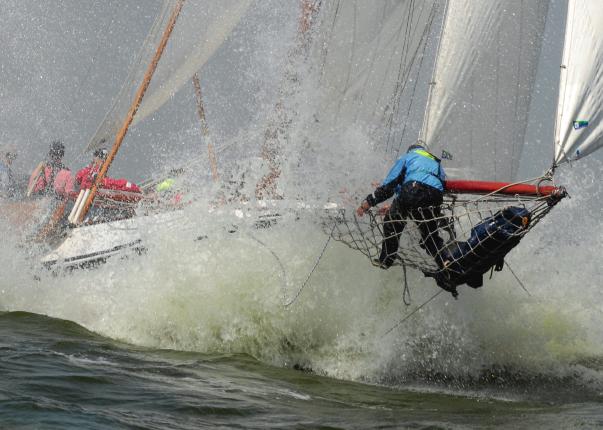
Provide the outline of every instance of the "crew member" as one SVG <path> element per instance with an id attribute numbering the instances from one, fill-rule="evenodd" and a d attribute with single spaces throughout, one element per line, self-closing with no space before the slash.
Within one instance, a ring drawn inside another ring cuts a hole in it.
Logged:
<path id="1" fill-rule="evenodd" d="M 75 178 L 76 183 L 80 185 L 80 189 L 88 189 L 92 187 L 100 170 L 103 163 L 106 159 L 108 155 L 108 151 L 103 148 L 95 150 L 92 163 L 78 171 Z M 113 190 L 133 192 L 140 193 L 141 191 L 137 185 L 125 179 L 115 179 L 105 176 L 100 187 L 104 189 Z"/>
<path id="2" fill-rule="evenodd" d="M 73 181 L 69 169 L 64 165 L 63 160 L 65 152 L 65 147 L 61 141 L 57 140 L 51 143 L 48 154 L 45 160 L 40 163 L 30 176 L 28 188 L 27 192 L 27 196 L 36 196 L 45 195 L 52 191 L 58 194 L 62 194 L 73 191 Z M 59 178 L 58 183 L 55 182 Z"/>
<path id="3" fill-rule="evenodd" d="M 379 259 L 373 263 L 384 269 L 389 268 L 394 262 L 397 255 L 400 235 L 405 227 L 405 218 L 410 218 L 416 222 L 422 237 L 421 245 L 434 258 L 439 266 L 443 265 L 439 252 L 443 247 L 443 241 L 438 232 L 438 219 L 441 215 L 440 207 L 443 201 L 445 175 L 440 159 L 429 153 L 422 145 L 416 144 L 409 147 L 407 153 L 398 159 L 383 182 L 372 194 L 368 195 L 357 210 L 358 216 L 363 216 L 368 209 L 396 195 L 385 218 L 383 228 L 384 238 Z"/>

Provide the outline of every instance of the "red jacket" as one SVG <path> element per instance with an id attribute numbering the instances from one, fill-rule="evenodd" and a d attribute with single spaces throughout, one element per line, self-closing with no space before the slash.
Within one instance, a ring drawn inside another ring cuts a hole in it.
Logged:
<path id="1" fill-rule="evenodd" d="M 28 194 L 42 194 L 46 193 L 47 189 L 52 182 L 53 172 L 54 174 L 52 167 L 44 164 L 45 163 L 40 163 L 36 169 L 32 173 L 29 180 L 28 187 Z"/>
<path id="2" fill-rule="evenodd" d="M 54 182 L 59 171 L 68 170 L 61 162 L 43 161 L 37 167 L 31 174 L 28 185 L 28 195 L 41 195 L 45 194 L 53 188 Z"/>
<path id="3" fill-rule="evenodd" d="M 141 191 L 137 185 L 130 182 L 125 179 L 113 179 L 105 176 L 100 187 L 105 189 L 140 193 Z M 75 178 L 76 182 L 80 184 L 80 189 L 88 189 L 92 187 L 95 179 L 101 167 L 94 167 L 90 165 L 78 171 Z"/>

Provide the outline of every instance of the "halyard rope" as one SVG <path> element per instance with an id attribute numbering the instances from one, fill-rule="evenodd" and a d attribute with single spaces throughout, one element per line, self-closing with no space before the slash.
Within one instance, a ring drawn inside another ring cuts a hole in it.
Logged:
<path id="1" fill-rule="evenodd" d="M 521 280 L 520 279 L 515 273 L 507 261 L 505 260 L 504 262 L 507 267 L 515 278 L 523 290 L 531 297 L 532 295 Z"/>
<path id="2" fill-rule="evenodd" d="M 287 308 L 293 304 L 298 298 L 303 290 L 306 286 L 310 278 L 318 266 L 328 246 L 333 235 L 333 233 L 336 227 L 336 222 L 334 222 L 333 226 L 329 235 L 313 267 L 307 276 L 305 280 L 291 301 L 288 302 L 284 301 L 285 308 Z"/>
<path id="3" fill-rule="evenodd" d="M 286 271 L 284 266 L 281 260 L 277 254 L 267 245 L 259 239 L 249 232 L 246 234 L 252 239 L 261 245 L 270 252 L 270 254 L 274 257 L 278 264 L 280 268 L 281 272 L 281 276 L 283 280 L 281 286 L 283 297 L 283 302 L 287 301 L 286 300 Z"/>
<path id="4" fill-rule="evenodd" d="M 411 298 L 410 291 L 407 278 L 407 273 L 406 264 L 402 263 L 403 272 L 404 280 L 404 287 L 403 294 L 402 299 L 403 297 L 403 303 L 408 307 L 411 303 Z"/>
<path id="5" fill-rule="evenodd" d="M 406 321 L 416 313 L 428 304 L 444 291 L 444 290 L 440 289 L 439 291 L 432 296 L 422 304 L 416 308 L 409 314 L 400 320 L 393 326 L 385 332 L 383 334 L 381 337 L 382 338 L 386 336 Z"/>

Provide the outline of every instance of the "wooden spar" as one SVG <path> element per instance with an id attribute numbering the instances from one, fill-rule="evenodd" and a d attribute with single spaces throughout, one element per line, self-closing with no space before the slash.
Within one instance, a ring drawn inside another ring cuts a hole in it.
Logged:
<path id="1" fill-rule="evenodd" d="M 175 5 L 154 56 L 146 71 L 142 82 L 137 92 L 121 128 L 117 134 L 113 145 L 97 176 L 95 181 L 81 211 L 80 215 L 76 221 L 77 223 L 81 223 L 87 214 L 96 195 L 99 186 L 103 180 L 124 139 L 143 98 L 170 36 L 183 6 L 185 0 L 178 0 L 177 4 Z"/>
<path id="2" fill-rule="evenodd" d="M 468 180 L 446 180 L 445 187 L 446 192 L 472 194 L 488 194 L 492 193 L 510 195 L 537 196 L 547 196 L 555 194 L 564 193 L 563 188 L 552 186 L 544 186 L 525 184 L 517 184 L 501 182 L 478 181 Z"/>
<path id="3" fill-rule="evenodd" d="M 200 81 L 197 72 L 193 76 L 192 80 L 195 91 L 197 105 L 197 109 L 202 129 L 202 133 L 208 146 L 208 155 L 212 176 L 214 182 L 218 180 L 217 161 L 213 145 L 209 138 L 209 130 L 207 124 L 202 96 Z"/>
<path id="4" fill-rule="evenodd" d="M 306 34 L 311 27 L 312 19 L 313 14 L 318 10 L 318 3 L 314 0 L 302 0 L 302 13 L 300 17 L 298 30 L 300 34 Z"/>

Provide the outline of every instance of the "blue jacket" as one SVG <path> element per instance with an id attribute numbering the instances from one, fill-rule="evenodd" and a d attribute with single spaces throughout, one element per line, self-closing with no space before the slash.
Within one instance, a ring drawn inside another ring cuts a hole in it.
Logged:
<path id="1" fill-rule="evenodd" d="M 399 158 L 394 165 L 383 182 L 381 186 L 376 189 L 374 193 L 367 198 L 368 203 L 373 206 L 386 200 L 394 194 L 398 195 L 400 191 L 402 184 L 414 181 L 431 187 L 443 192 L 444 188 L 445 174 L 444 170 L 440 164 L 440 160 L 425 150 L 419 148 L 410 151 Z"/>

